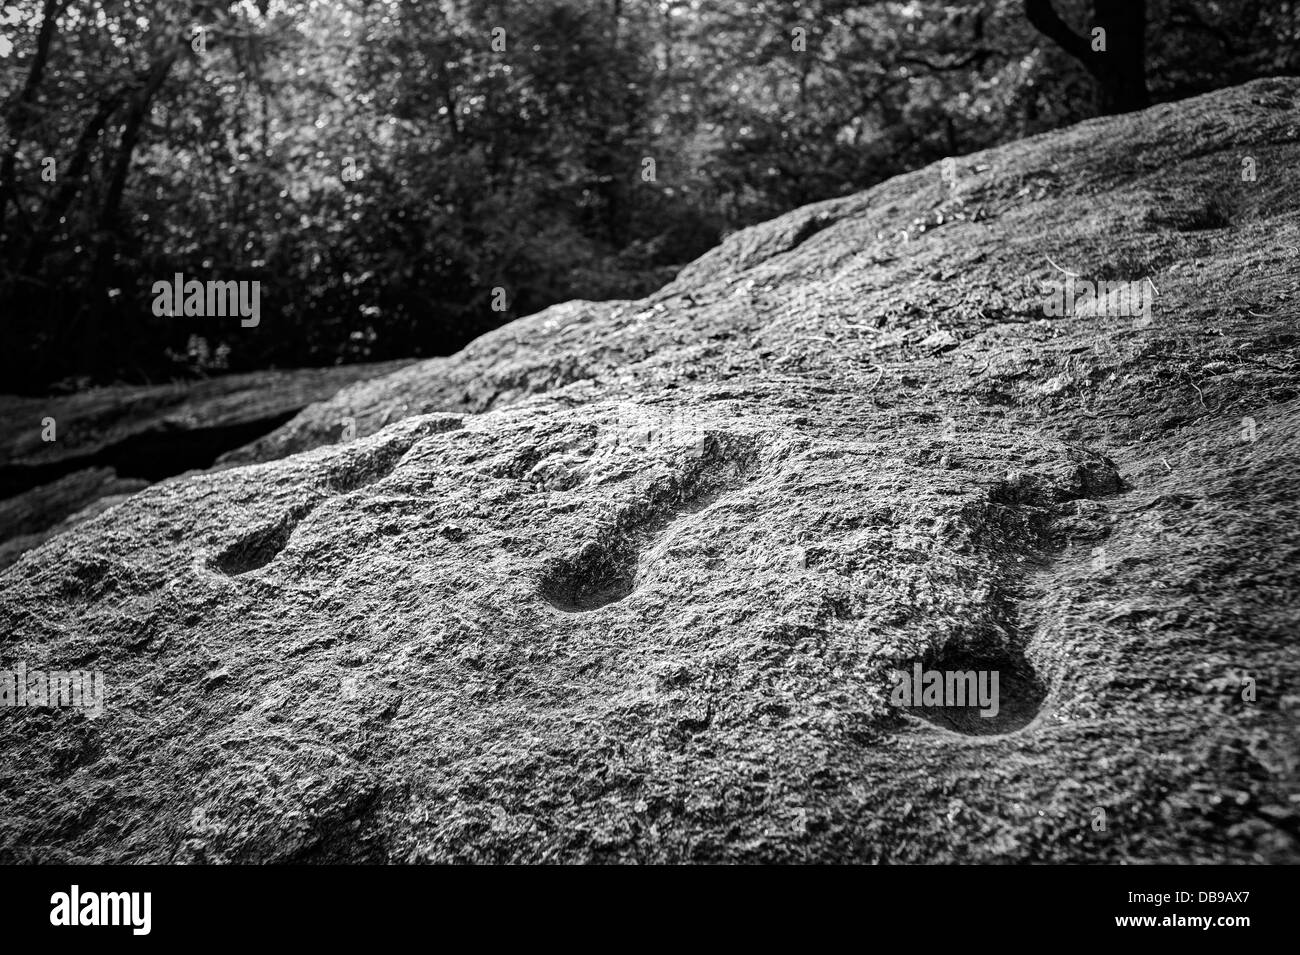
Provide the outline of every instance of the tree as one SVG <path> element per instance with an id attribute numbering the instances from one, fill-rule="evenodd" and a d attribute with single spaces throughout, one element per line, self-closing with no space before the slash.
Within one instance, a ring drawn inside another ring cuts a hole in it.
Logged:
<path id="1" fill-rule="evenodd" d="M 87 379 L 103 382 L 448 353 L 504 321 L 567 299 L 633 298 L 649 293 L 731 231 L 806 203 L 848 194 L 905 171 L 1085 119 L 1095 90 L 1104 112 L 1141 107 L 1149 98 L 1162 103 L 1258 77 L 1300 73 L 1300 0 L 550 0 L 188 0 L 173 4 L 128 0 L 0 0 L 0 388 L 34 392 Z M 153 315 L 151 285 L 180 271 L 191 278 L 261 281 L 264 319 L 258 328 Z M 1062 70 L 1057 44 L 1084 66 Z"/>
<path id="2" fill-rule="evenodd" d="M 1106 114 L 1129 112 L 1147 107 L 1150 103 L 1146 74 L 1145 28 L 1146 24 L 1146 0 L 1094 0 L 1091 27 L 1087 36 L 1079 34 L 1063 20 L 1050 0 L 1025 0 L 1025 14 L 1032 25 L 1084 66 L 1094 82 L 1099 113 Z"/>

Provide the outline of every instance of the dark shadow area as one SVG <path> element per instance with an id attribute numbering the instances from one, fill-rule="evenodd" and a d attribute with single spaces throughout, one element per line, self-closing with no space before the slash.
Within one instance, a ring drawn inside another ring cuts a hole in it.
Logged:
<path id="1" fill-rule="evenodd" d="M 539 584 L 539 591 L 556 609 L 568 613 L 589 612 L 624 599 L 633 592 L 636 567 L 635 551 L 627 546 L 614 553 L 599 547 L 590 550 L 578 561 L 563 561 Z"/>
<path id="2" fill-rule="evenodd" d="M 1037 716 L 1047 695 L 1047 687 L 1021 653 L 1007 650 L 996 649 L 974 652 L 963 649 L 929 656 L 922 661 L 922 673 L 937 672 L 944 677 L 946 700 L 961 699 L 949 691 L 958 687 L 958 674 L 975 674 L 975 681 L 962 681 L 963 688 L 982 687 L 993 693 L 992 674 L 997 673 L 996 713 L 987 716 L 982 714 L 978 699 L 975 705 L 911 706 L 907 712 L 939 727 L 963 735 L 986 736 L 1007 734 L 1026 726 Z M 909 678 L 913 672 L 909 667 Z"/>
<path id="3" fill-rule="evenodd" d="M 229 576 L 238 576 L 266 566 L 288 545 L 294 530 L 315 505 L 309 504 L 293 508 L 276 523 L 258 528 L 243 535 L 208 561 L 210 567 Z"/>
<path id="4" fill-rule="evenodd" d="M 220 455 L 249 443 L 278 428 L 296 415 L 296 410 L 272 417 L 229 426 L 183 430 L 154 430 L 134 435 L 91 454 L 69 458 L 43 465 L 17 465 L 0 468 L 0 498 L 8 498 L 83 469 L 101 467 L 112 467 L 119 478 L 139 478 L 152 483 L 191 470 L 202 470 L 211 467 Z"/>

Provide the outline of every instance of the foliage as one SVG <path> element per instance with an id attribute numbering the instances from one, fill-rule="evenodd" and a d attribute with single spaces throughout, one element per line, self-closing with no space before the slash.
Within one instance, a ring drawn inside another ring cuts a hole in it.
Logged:
<path id="1" fill-rule="evenodd" d="M 810 0 L 197 0 L 186 3 L 127 0 L 27 0 L 5 3 L 0 18 L 0 315 L 0 390 L 35 391 L 82 381 L 142 380 L 280 365 L 320 364 L 447 353 L 494 326 L 567 298 L 639 297 L 728 232 L 803 203 L 861 189 L 906 169 L 1075 121 L 1089 114 L 1088 75 L 1028 24 L 1020 0 L 873 2 Z M 1296 72 L 1300 3 L 1154 0 L 1149 4 L 1148 66 L 1154 99 L 1171 99 L 1261 75 Z M 263 319 L 255 329 L 228 318 L 155 317 L 151 286 L 177 273 L 188 278 L 261 281 Z M 1090 5 L 1058 1 L 1061 17 L 1084 29 Z"/>

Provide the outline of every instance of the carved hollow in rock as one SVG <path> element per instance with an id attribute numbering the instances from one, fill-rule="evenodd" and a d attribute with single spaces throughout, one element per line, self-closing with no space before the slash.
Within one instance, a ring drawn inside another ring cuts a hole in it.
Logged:
<path id="1" fill-rule="evenodd" d="M 276 523 L 257 528 L 243 535 L 208 561 L 210 567 L 229 576 L 238 576 L 266 566 L 287 546 L 295 529 L 302 519 L 313 510 L 319 501 L 294 507 Z M 354 458 L 335 463 L 326 474 L 325 482 L 332 494 L 344 494 L 373 484 L 390 475 L 415 441 L 394 442 Z"/>
<path id="2" fill-rule="evenodd" d="M 926 686 L 926 676 L 937 673 L 942 681 L 939 705 L 912 704 L 905 711 L 912 715 L 954 733 L 972 736 L 991 736 L 1011 733 L 1026 726 L 1038 715 L 1047 696 L 1048 687 L 1021 652 L 1000 648 L 973 650 L 964 647 L 926 656 L 921 663 L 922 686 Z M 902 672 L 915 689 L 915 665 Z"/>
<path id="3" fill-rule="evenodd" d="M 558 562 L 543 578 L 539 586 L 540 593 L 557 609 L 567 613 L 589 612 L 626 598 L 634 589 L 636 565 L 635 552 L 629 545 L 615 549 L 593 544 L 576 558 Z"/>
<path id="4" fill-rule="evenodd" d="M 633 592 L 640 554 L 671 530 L 674 523 L 711 505 L 723 493 L 748 479 L 753 463 L 753 447 L 746 441 L 711 436 L 704 442 L 704 451 L 686 475 L 652 490 L 646 499 L 625 509 L 603 540 L 587 544 L 577 556 L 553 562 L 537 585 L 542 596 L 561 612 L 571 613 L 592 611 L 626 598 Z"/>
<path id="5" fill-rule="evenodd" d="M 209 566 L 228 576 L 238 576 L 266 566 L 287 546 L 295 528 L 312 509 L 313 505 L 296 508 L 288 513 L 278 522 L 257 528 L 243 535 L 210 559 Z"/>
<path id="6" fill-rule="evenodd" d="M 326 483 L 331 491 L 339 494 L 351 492 L 381 481 L 393 472 L 415 441 L 394 442 L 352 459 L 337 463 L 327 472 Z"/>

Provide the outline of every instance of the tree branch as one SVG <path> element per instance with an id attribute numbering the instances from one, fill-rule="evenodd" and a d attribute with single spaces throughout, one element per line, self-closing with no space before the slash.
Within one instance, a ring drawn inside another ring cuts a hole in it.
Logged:
<path id="1" fill-rule="evenodd" d="M 179 49 L 165 55 L 153 65 L 138 89 L 129 109 L 99 222 L 100 229 L 110 229 L 114 227 L 141 127 L 150 110 L 154 98 L 167 78 L 179 55 Z"/>
<path id="2" fill-rule="evenodd" d="M 1032 26 L 1081 63 L 1091 73 L 1096 74 L 1096 64 L 1091 56 L 1091 48 L 1087 39 L 1076 32 L 1062 20 L 1053 5 L 1052 0 L 1025 0 L 1024 7 L 1026 16 Z"/>
<path id="3" fill-rule="evenodd" d="M 32 120 L 33 111 L 32 107 L 43 76 L 58 19 L 72 0 L 45 0 L 43 15 L 36 46 L 24 85 L 8 111 L 6 122 L 9 128 L 9 138 L 3 158 L 0 162 L 0 232 L 2 232 L 9 203 L 16 200 L 16 187 L 14 181 L 16 166 L 16 156 L 21 140 Z"/>
<path id="4" fill-rule="evenodd" d="M 32 275 L 42 259 L 51 234 L 68 211 L 81 188 L 90 158 L 90 154 L 101 132 L 125 98 L 126 90 L 122 89 L 101 100 L 95 112 L 83 128 L 59 188 L 35 231 L 21 270 L 24 275 Z"/>

